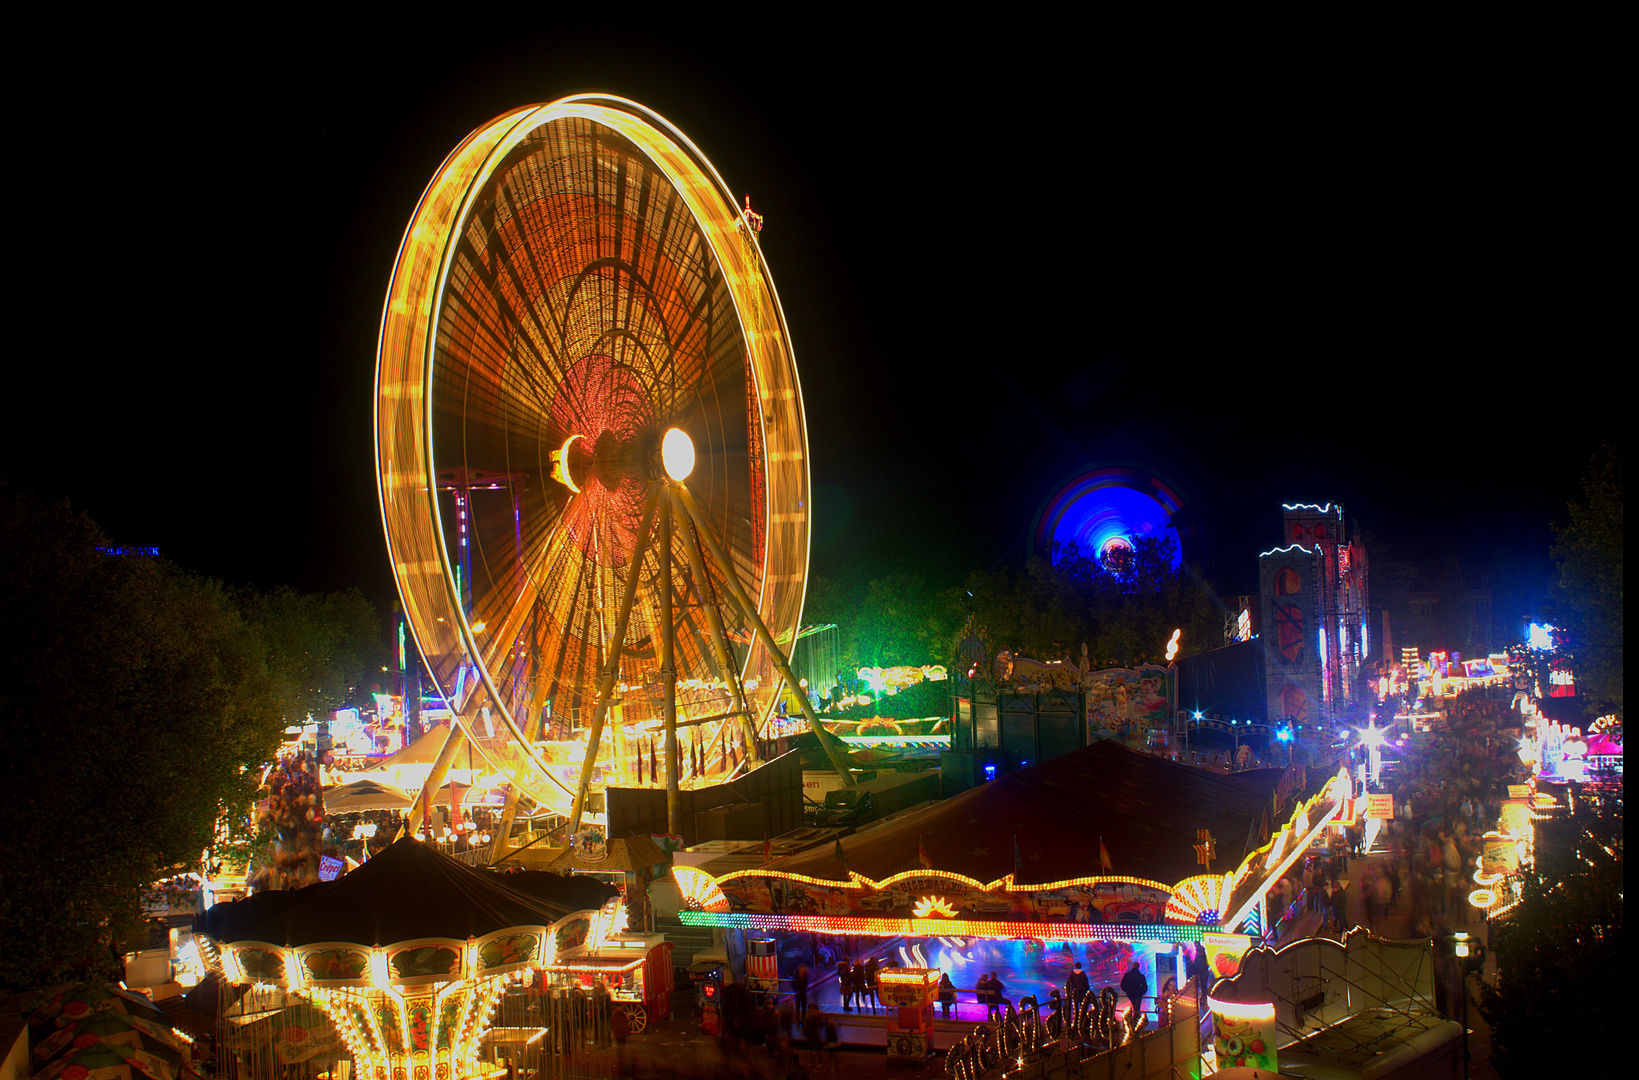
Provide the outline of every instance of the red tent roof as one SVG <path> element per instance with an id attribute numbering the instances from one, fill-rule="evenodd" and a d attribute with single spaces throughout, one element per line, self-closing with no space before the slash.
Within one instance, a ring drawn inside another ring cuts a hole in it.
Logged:
<path id="1" fill-rule="evenodd" d="M 1040 884 L 1107 873 L 1150 879 L 1169 885 L 1206 871 L 1195 862 L 1196 830 L 1207 829 L 1218 842 L 1212 872 L 1221 873 L 1238 866 L 1246 854 L 1262 843 L 1268 827 L 1277 825 L 1271 800 L 1282 771 L 1275 768 L 1226 775 L 1165 760 L 1107 741 L 1005 775 L 886 825 L 842 839 L 845 867 L 834 845 L 817 847 L 771 864 L 771 868 L 827 880 L 845 880 L 847 870 L 878 880 L 919 867 L 919 843 L 935 869 L 954 871 L 986 883 L 1015 872 L 1015 838 L 1019 857 L 1018 884 Z M 1099 838 L 1111 854 L 1112 871 L 1100 870 Z"/>

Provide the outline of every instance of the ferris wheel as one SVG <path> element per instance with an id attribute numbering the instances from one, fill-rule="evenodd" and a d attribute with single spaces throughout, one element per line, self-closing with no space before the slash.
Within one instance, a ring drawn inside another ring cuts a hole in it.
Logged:
<path id="1" fill-rule="evenodd" d="M 438 168 L 405 232 L 386 299 L 378 347 L 375 437 L 383 525 L 407 622 L 436 685 L 481 753 L 536 802 L 580 821 L 588 793 L 609 785 L 681 787 L 721 780 L 758 764 L 758 733 L 786 679 L 803 603 L 809 540 L 809 469 L 801 394 L 785 320 L 756 240 L 761 218 L 738 204 L 709 162 L 683 134 L 645 107 L 617 97 L 588 94 L 512 111 L 473 131 Z"/>

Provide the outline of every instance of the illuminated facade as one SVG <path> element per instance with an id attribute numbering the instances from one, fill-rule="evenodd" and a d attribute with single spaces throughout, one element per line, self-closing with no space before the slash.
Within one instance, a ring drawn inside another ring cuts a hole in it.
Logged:
<path id="1" fill-rule="evenodd" d="M 1354 698 L 1361 667 L 1372 655 L 1367 556 L 1362 544 L 1348 535 L 1342 505 L 1283 504 L 1283 544 L 1261 554 L 1262 635 L 1265 641 L 1267 720 L 1301 724 L 1320 723 L 1335 717 Z"/>

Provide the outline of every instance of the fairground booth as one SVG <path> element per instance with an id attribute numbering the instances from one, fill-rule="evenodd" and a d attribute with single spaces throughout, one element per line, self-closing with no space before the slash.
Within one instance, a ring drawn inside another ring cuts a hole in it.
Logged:
<path id="1" fill-rule="evenodd" d="M 673 867 L 683 900 L 682 923 L 724 929 L 734 978 L 744 978 L 746 952 L 774 955 L 782 985 L 802 963 L 812 972 L 811 998 L 830 1011 L 841 1009 L 834 965 L 841 959 L 947 972 L 958 989 L 956 1018 L 984 1020 L 972 989 L 986 973 L 997 972 L 1009 1002 L 1033 994 L 1044 1006 L 1079 961 L 1094 991 L 1115 985 L 1136 961 L 1150 988 L 1144 1006 L 1206 965 L 1215 975 L 1229 974 L 1266 924 L 1265 893 L 1324 833 L 1339 808 L 1336 783 L 1305 799 L 1302 768 L 1219 774 L 1167 760 L 1105 741 L 971 788 L 945 801 L 820 847 L 754 868 Z"/>

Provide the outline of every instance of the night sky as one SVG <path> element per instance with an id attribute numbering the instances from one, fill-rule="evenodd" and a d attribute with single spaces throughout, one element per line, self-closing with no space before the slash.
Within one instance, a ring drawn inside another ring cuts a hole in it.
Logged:
<path id="1" fill-rule="evenodd" d="M 1601 212 L 1581 180 L 1594 152 L 1540 88 L 1453 66 L 1449 57 L 1198 64 L 1160 48 L 1151 58 L 1044 34 L 1017 39 L 732 26 L 712 38 L 597 26 L 511 39 L 490 25 L 463 29 L 454 9 L 446 31 L 268 29 L 215 44 L 147 29 L 74 55 L 75 78 L 20 123 L 38 150 L 21 176 L 40 210 L 25 215 L 24 318 L 52 323 L 31 345 L 15 338 L 3 472 L 88 510 L 120 543 L 154 545 L 185 567 L 236 581 L 324 590 L 356 585 L 382 604 L 393 594 L 376 504 L 371 429 L 375 336 L 391 262 L 418 195 L 444 155 L 471 129 L 516 105 L 597 89 L 637 99 L 677 124 L 767 219 L 762 241 L 793 335 L 811 434 L 816 573 L 917 571 L 954 582 L 963 570 L 1018 564 L 1030 518 L 1061 477 L 1086 464 L 1131 461 L 1169 477 L 1195 511 L 1209 577 L 1222 593 L 1255 591 L 1257 554 L 1278 537 L 1280 501 L 1336 501 L 1406 557 L 1436 570 L 1448 554 L 1545 582 L 1550 532 L 1599 441 L 1618 423 L 1606 343 L 1591 329 L 1614 290 L 1594 282 L 1583 253 Z"/>

